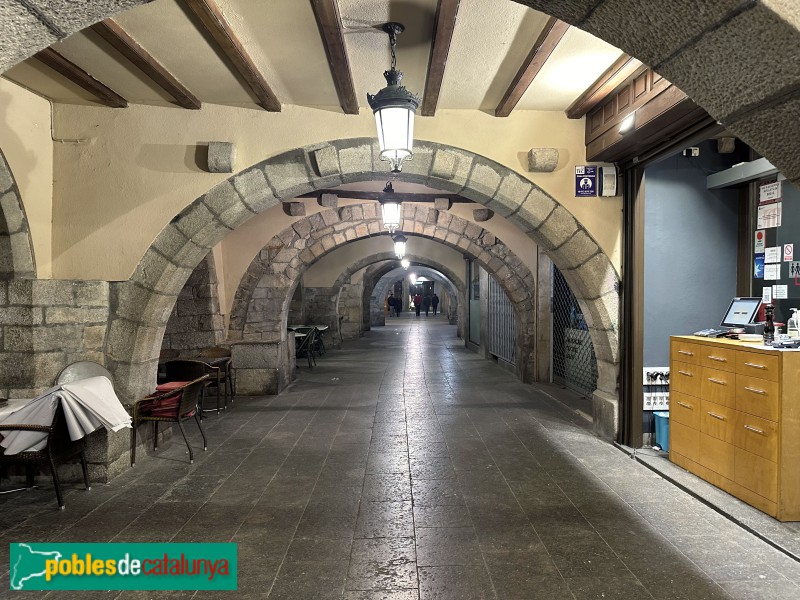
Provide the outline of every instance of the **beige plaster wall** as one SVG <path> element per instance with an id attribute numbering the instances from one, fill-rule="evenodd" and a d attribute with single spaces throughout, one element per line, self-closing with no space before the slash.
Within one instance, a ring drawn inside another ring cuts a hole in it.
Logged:
<path id="1" fill-rule="evenodd" d="M 89 143 L 72 145 L 60 144 L 55 147 L 55 182 L 53 209 L 53 275 L 59 278 L 127 280 L 149 244 L 176 213 L 227 175 L 205 173 L 199 165 L 207 141 L 235 141 L 238 171 L 281 152 L 320 141 L 374 135 L 374 120 L 369 110 L 357 115 L 345 115 L 332 111 L 285 105 L 281 114 L 208 104 L 198 111 L 136 105 L 121 109 L 57 105 L 53 108 L 56 137 L 90 139 Z M 618 267 L 619 261 L 620 199 L 574 199 L 573 166 L 585 162 L 583 121 L 570 121 L 560 112 L 517 111 L 503 120 L 479 111 L 442 110 L 433 118 L 418 118 L 415 137 L 472 150 L 519 172 L 541 186 L 574 213 Z M 556 147 L 562 152 L 558 169 L 551 174 L 526 174 L 526 152 L 532 147 Z"/>
<path id="2" fill-rule="evenodd" d="M 0 145 L 14 177 L 22 199 L 32 238 L 34 256 L 38 277 L 44 279 L 52 277 L 51 253 L 53 180 L 53 141 L 51 137 L 51 105 L 48 101 L 0 77 Z M 59 145 L 79 145 L 82 141 L 63 141 Z"/>

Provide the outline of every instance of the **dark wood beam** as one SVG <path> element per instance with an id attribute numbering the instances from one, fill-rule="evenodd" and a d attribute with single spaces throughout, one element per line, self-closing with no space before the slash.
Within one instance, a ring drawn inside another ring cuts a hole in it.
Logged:
<path id="1" fill-rule="evenodd" d="M 566 110 L 567 117 L 571 119 L 577 119 L 581 118 L 601 103 L 619 86 L 643 65 L 639 60 L 624 54 L 610 67 L 577 99 Z"/>
<path id="2" fill-rule="evenodd" d="M 457 194 L 450 194 L 438 193 L 434 194 L 418 193 L 396 193 L 389 194 L 382 192 L 352 191 L 333 189 L 328 189 L 324 190 L 318 190 L 298 196 L 298 198 L 316 198 L 320 197 L 324 194 L 334 194 L 341 198 L 377 201 L 385 199 L 390 196 L 402 202 L 422 202 L 433 203 L 436 198 L 446 198 L 450 200 L 454 203 L 472 203 L 473 201 Z"/>
<path id="3" fill-rule="evenodd" d="M 113 108 L 126 108 L 128 104 L 127 100 L 93 77 L 87 72 L 51 48 L 47 48 L 37 53 L 34 57 L 75 84 L 92 94 L 102 103 Z"/>
<path id="4" fill-rule="evenodd" d="M 512 111 L 547 61 L 570 26 L 566 23 L 555 18 L 551 17 L 546 24 L 502 99 L 495 111 L 495 117 L 507 117 Z"/>
<path id="5" fill-rule="evenodd" d="M 245 81 L 258 99 L 258 104 L 268 111 L 281 112 L 281 105 L 252 59 L 220 10 L 213 0 L 184 0 L 187 5 L 198 18 Z"/>
<path id="6" fill-rule="evenodd" d="M 348 57 L 345 47 L 342 23 L 337 0 L 311 0 L 312 6 L 321 36 L 340 104 L 345 114 L 359 114 L 359 108 Z"/>
<path id="7" fill-rule="evenodd" d="M 436 13 L 433 37 L 421 113 L 422 116 L 434 116 L 437 106 L 444 75 L 451 42 L 455 26 L 460 0 L 439 0 Z"/>
<path id="8" fill-rule="evenodd" d="M 201 102 L 186 88 L 163 66 L 137 42 L 120 26 L 110 18 L 92 26 L 92 30 L 100 36 L 160 87 L 176 100 L 178 105 L 188 109 L 201 109 Z"/>

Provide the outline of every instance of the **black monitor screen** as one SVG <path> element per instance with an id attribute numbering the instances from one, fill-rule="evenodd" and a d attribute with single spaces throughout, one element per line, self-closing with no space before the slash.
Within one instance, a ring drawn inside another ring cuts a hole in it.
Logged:
<path id="1" fill-rule="evenodd" d="M 737 298 L 733 299 L 721 323 L 722 327 L 741 327 L 751 322 L 758 310 L 761 303 L 761 298 Z"/>

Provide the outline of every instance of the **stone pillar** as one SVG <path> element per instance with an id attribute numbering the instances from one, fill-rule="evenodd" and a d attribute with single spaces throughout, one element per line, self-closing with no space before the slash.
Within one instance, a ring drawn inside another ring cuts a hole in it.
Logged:
<path id="1" fill-rule="evenodd" d="M 237 395 L 246 396 L 254 396 L 280 393 L 294 379 L 295 373 L 294 332 L 288 332 L 286 341 L 260 341 L 238 342 L 231 345 L 232 353 L 231 366 L 235 370 L 236 390 Z"/>
<path id="2" fill-rule="evenodd" d="M 552 334 L 553 325 L 552 320 L 552 262 L 548 256 L 542 252 L 538 250 L 537 279 L 538 283 L 537 288 L 536 318 L 537 322 L 536 345 L 536 367 L 534 377 L 537 382 L 548 383 L 552 381 L 552 345 L 553 341 Z"/>
<path id="3" fill-rule="evenodd" d="M 343 317 L 341 324 L 343 339 L 355 339 L 362 336 L 362 298 L 364 289 L 363 284 L 357 284 L 349 283 L 343 285 L 340 291 L 337 310 L 339 316 Z"/>

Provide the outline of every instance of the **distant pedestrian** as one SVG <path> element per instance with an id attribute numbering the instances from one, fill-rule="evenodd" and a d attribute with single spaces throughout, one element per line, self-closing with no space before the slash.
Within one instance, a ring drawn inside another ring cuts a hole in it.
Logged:
<path id="1" fill-rule="evenodd" d="M 403 302 L 402 295 L 398 295 L 400 296 L 395 297 L 395 303 L 394 307 L 395 311 L 395 316 L 399 317 L 401 312 L 403 308 Z"/>
<path id="2" fill-rule="evenodd" d="M 423 299 L 423 307 L 425 311 L 426 316 L 429 316 L 429 312 L 431 305 L 431 297 L 427 294 Z"/>
<path id="3" fill-rule="evenodd" d="M 433 313 L 435 317 L 436 316 L 439 303 L 439 296 L 434 293 L 433 297 L 431 299 L 431 305 L 433 309 Z"/>
<path id="4" fill-rule="evenodd" d="M 422 306 L 422 302 L 423 302 L 422 296 L 418 293 L 414 296 L 413 300 L 417 317 L 419 317 Z"/>
<path id="5" fill-rule="evenodd" d="M 387 301 L 389 316 L 396 316 L 395 305 L 396 307 L 396 301 L 392 293 L 390 291 Z"/>

